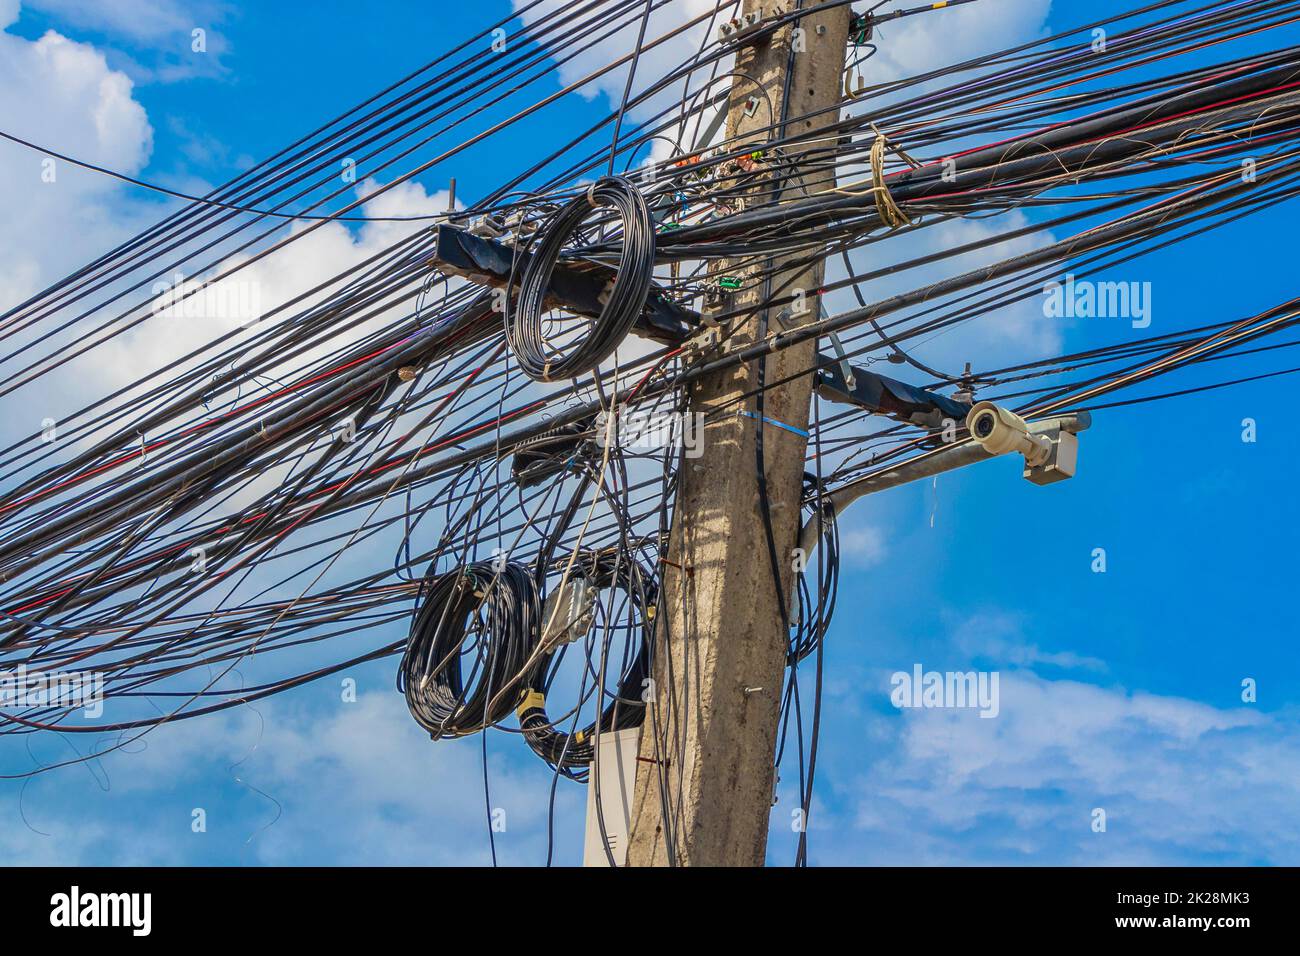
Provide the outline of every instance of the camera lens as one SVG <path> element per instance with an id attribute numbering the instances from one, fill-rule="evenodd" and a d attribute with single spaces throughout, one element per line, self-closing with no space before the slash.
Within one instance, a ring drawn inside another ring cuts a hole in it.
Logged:
<path id="1" fill-rule="evenodd" d="M 995 425 L 995 414 L 988 412 L 976 418 L 975 427 L 975 433 L 978 438 L 986 438 L 993 432 Z"/>

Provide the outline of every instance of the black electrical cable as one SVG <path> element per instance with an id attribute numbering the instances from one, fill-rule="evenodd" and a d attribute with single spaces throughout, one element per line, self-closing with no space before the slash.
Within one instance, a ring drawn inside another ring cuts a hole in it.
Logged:
<path id="1" fill-rule="evenodd" d="M 605 177 L 571 200 L 549 222 L 524 271 L 516 306 L 507 309 L 507 332 L 510 346 L 523 372 L 536 381 L 549 382 L 573 378 L 591 371 L 612 354 L 644 311 L 653 276 L 655 251 L 654 227 L 644 197 L 629 180 L 618 177 Z M 613 207 L 621 222 L 622 244 L 615 278 L 599 317 L 593 321 L 584 339 L 566 354 L 558 354 L 548 341 L 543 326 L 545 301 L 554 269 L 564 248 L 585 219 L 602 207 Z"/>
<path id="2" fill-rule="evenodd" d="M 653 575 L 637 562 L 610 552 L 584 552 L 577 556 L 572 574 L 598 590 L 617 588 L 624 592 L 641 623 L 639 650 L 621 676 L 613 698 L 604 706 L 599 719 L 572 734 L 557 730 L 546 713 L 544 692 L 540 686 L 529 686 L 519 709 L 520 726 L 530 747 L 550 765 L 567 769 L 584 769 L 593 761 L 596 735 L 640 726 L 646 716 L 642 695 L 642 683 L 648 675 L 649 637 L 657 595 Z"/>
<path id="3" fill-rule="evenodd" d="M 488 709 L 495 692 L 516 676 L 531 657 L 537 642 L 540 605 L 532 573 L 518 563 L 478 562 L 435 577 L 422 592 L 398 675 L 397 686 L 406 698 L 412 716 L 433 738 L 466 736 L 505 720 L 513 708 L 508 703 Z M 463 673 L 462 657 L 473 657 L 473 669 L 468 676 Z"/>

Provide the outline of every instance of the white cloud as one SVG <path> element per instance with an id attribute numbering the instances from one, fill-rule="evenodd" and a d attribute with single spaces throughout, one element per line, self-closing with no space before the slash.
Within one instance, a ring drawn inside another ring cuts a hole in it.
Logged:
<path id="1" fill-rule="evenodd" d="M 953 7 L 881 25 L 874 39 L 878 52 L 856 69 L 868 86 L 917 75 L 1033 40 L 1044 33 L 1051 0 L 1002 0 L 995 18 L 980 4 Z M 927 365 L 950 374 L 959 373 L 968 360 L 976 370 L 1060 353 L 1064 329 L 1043 318 L 1040 301 L 1033 297 L 1023 303 L 1010 305 L 945 330 L 903 343 L 904 348 Z M 1030 222 L 1019 210 L 990 219 L 959 219 L 941 222 L 915 232 L 899 233 L 852 253 L 855 272 L 869 272 L 1024 228 Z M 1051 233 L 1039 233 L 998 243 L 972 253 L 880 279 L 862 286 L 863 297 L 870 303 L 1036 249 L 1055 240 Z M 889 99 L 911 98 L 957 81 L 951 79 L 910 87 Z M 828 296 L 828 307 L 837 312 L 858 305 L 848 290 Z M 841 182 L 858 180 L 870 173 L 864 168 L 842 171 Z M 870 101 L 855 103 L 848 111 L 861 114 L 881 104 Z M 829 272 L 833 279 L 844 275 L 838 260 L 833 258 Z M 976 144 L 955 142 L 946 145 L 953 151 Z M 909 146 L 904 135 L 898 145 Z M 905 375 L 914 380 L 919 372 Z"/>
<path id="2" fill-rule="evenodd" d="M 859 568 L 872 567 L 882 562 L 887 552 L 884 531 L 877 527 L 868 525 L 849 525 L 841 519 L 839 533 L 839 542 L 841 555 L 850 565 Z"/>
<path id="3" fill-rule="evenodd" d="M 0 32 L 0 112 L 5 118 L 5 130 L 35 143 L 130 175 L 145 167 L 152 149 L 152 128 L 127 76 L 110 69 L 100 51 L 51 31 L 35 41 Z M 0 178 L 0 205 L 5 209 L 6 228 L 0 236 L 0 306 L 6 308 L 133 233 L 144 220 L 144 210 L 124 203 L 120 184 L 7 141 L 0 144 L 0 159 L 6 174 Z"/>
<path id="4" fill-rule="evenodd" d="M 993 242 L 1003 233 L 1024 228 L 1029 220 L 1017 210 L 991 220 L 956 219 L 940 222 L 913 232 L 900 232 L 852 252 L 851 257 L 856 274 L 872 272 L 975 242 L 992 241 L 988 247 L 904 271 L 894 272 L 860 285 L 863 297 L 870 304 L 1012 257 L 1023 255 L 1054 241 L 1048 231 Z M 901 347 L 920 361 L 947 374 L 959 374 L 967 361 L 976 370 L 1007 365 L 1060 353 L 1064 342 L 1062 323 L 1043 316 L 1041 297 L 1035 294 L 1021 302 L 1009 304 L 950 326 L 903 341 Z M 932 302 L 919 309 L 896 312 L 880 322 L 887 334 L 895 334 L 912 325 L 928 322 L 952 310 L 961 315 L 961 308 L 930 311 Z M 858 307 L 851 289 L 840 289 L 827 295 L 827 308 L 832 314 Z M 828 281 L 841 280 L 846 274 L 838 256 L 828 260 Z M 908 370 L 902 377 L 919 385 L 925 374 Z M 916 321 L 893 327 L 901 317 L 927 311 Z M 965 304 L 980 301 L 980 287 L 976 287 Z M 875 337 L 866 336 L 861 344 L 869 344 Z"/>
<path id="5" fill-rule="evenodd" d="M 27 6 L 64 20 L 77 27 L 98 29 L 116 35 L 144 41 L 156 41 L 173 34 L 186 33 L 214 15 L 219 15 L 224 5 L 191 0 L 183 3 L 178 0 L 116 0 L 110 3 L 85 3 L 78 0 L 26 0 Z"/>
<path id="6" fill-rule="evenodd" d="M 397 692 L 363 694 L 356 705 L 341 705 L 333 719 L 277 720 L 262 745 L 272 783 L 311 793 L 308 804 L 267 832 L 262 858 L 267 863 L 289 863 L 301 858 L 305 847 L 335 846 L 338 860 L 366 858 L 375 863 L 465 864 L 490 862 L 480 740 L 431 742 L 412 720 Z M 549 772 L 539 760 L 521 769 L 501 759 L 504 746 L 518 754 L 518 738 L 495 735 L 490 742 L 489 775 L 493 808 L 505 810 L 506 831 L 498 835 L 498 851 L 517 863 L 543 863 Z M 560 826 L 571 838 L 583 812 L 584 790 L 562 780 L 559 798 Z"/>
<path id="7" fill-rule="evenodd" d="M 98 31 L 137 51 L 139 60 L 114 50 L 115 61 L 138 79 L 171 82 L 201 76 L 219 76 L 227 70 L 221 59 L 230 47 L 218 28 L 234 14 L 234 6 L 221 0 L 114 0 L 110 2 L 88 3 L 83 0 L 26 0 L 26 6 L 45 13 L 72 30 Z M 194 50 L 194 30 L 203 30 L 203 50 Z"/>
<path id="8" fill-rule="evenodd" d="M 161 367 L 200 346 L 245 324 L 254 333 L 259 327 L 256 317 L 275 311 L 329 279 L 379 253 L 412 232 L 428 226 L 424 221 L 404 222 L 366 222 L 356 234 L 341 222 L 296 223 L 287 234 L 297 236 L 289 244 L 212 285 L 213 297 L 201 299 L 195 315 L 187 306 L 179 316 L 174 309 L 162 309 L 135 329 L 98 347 L 97 360 L 86 371 L 102 383 L 102 391 L 131 384 L 143 373 Z M 446 210 L 448 195 L 444 190 L 430 194 L 419 183 L 408 181 L 387 191 L 366 205 L 364 214 L 377 217 L 432 215 Z M 337 350 L 392 321 L 395 313 L 390 309 L 353 330 L 335 336 L 307 357 L 312 358 Z M 250 253 L 227 258 L 216 268 L 200 275 L 183 275 L 187 288 L 249 263 Z M 305 298 L 266 320 L 272 322 L 291 321 L 294 316 L 321 301 L 337 288 L 333 286 Z M 358 185 L 359 196 L 374 191 L 380 185 L 371 179 Z M 238 302 L 240 307 L 220 308 Z M 244 304 L 257 307 L 249 313 Z"/>
<path id="9" fill-rule="evenodd" d="M 1031 667 L 1036 664 L 1074 670 L 1105 671 L 1107 666 L 1103 660 L 1069 651 L 1045 651 L 1037 644 L 1023 639 L 1024 622 L 1020 616 L 998 611 L 990 611 L 971 615 L 957 622 L 954 628 L 954 643 L 957 649 L 971 657 L 982 657 L 992 660 L 999 666 Z"/>
<path id="10" fill-rule="evenodd" d="M 393 690 L 362 692 L 355 703 L 342 703 L 337 680 L 319 683 L 306 692 L 160 728 L 129 748 L 102 759 L 103 789 L 74 766 L 32 780 L 24 804 L 37 833 L 14 821 L 2 843 L 13 859 L 63 865 L 95 862 L 153 864 L 235 855 L 240 862 L 289 865 L 329 862 L 353 865 L 478 865 L 491 863 L 480 738 L 432 742 L 409 716 L 402 696 Z M 489 739 L 489 775 L 492 808 L 503 811 L 504 831 L 495 833 L 499 863 L 539 865 L 545 861 L 550 770 L 524 750 L 518 736 L 494 734 Z M 583 823 L 585 789 L 562 779 L 556 801 L 557 862 L 575 862 Z M 205 810 L 207 832 L 191 832 L 192 809 Z M 72 806 L 86 825 L 68 826 Z M 46 759 L 56 751 L 48 739 L 39 754 Z M 145 818 L 134 810 L 144 804 L 157 809 Z"/>
<path id="11" fill-rule="evenodd" d="M 997 0 L 995 14 L 984 4 L 972 4 L 948 8 L 880 25 L 873 40 L 879 51 L 859 69 L 869 85 L 921 74 L 945 66 L 1024 43 L 1044 33 L 1052 0 Z"/>
<path id="12" fill-rule="evenodd" d="M 991 721 L 966 710 L 907 710 L 871 718 L 887 754 L 839 788 L 856 795 L 851 808 L 822 822 L 835 839 L 823 839 L 821 861 L 893 864 L 1093 864 L 1296 863 L 1300 858 L 1300 733 L 1287 714 L 1266 715 L 1247 708 L 1221 709 L 1190 700 L 1064 680 L 1050 681 L 1025 670 L 1001 673 L 1001 715 Z M 1093 809 L 1106 810 L 1107 832 L 1092 832 Z"/>
<path id="13" fill-rule="evenodd" d="M 643 51 L 638 61 L 633 88 L 634 96 L 696 56 L 706 38 L 712 40 L 725 17 L 720 11 L 710 31 L 707 19 L 667 40 Z M 625 27 L 559 66 L 558 74 L 562 85 L 571 84 L 629 54 L 635 47 L 644 8 L 642 4 Z M 713 0 L 682 0 L 656 9 L 651 15 L 645 32 L 646 44 L 712 11 L 718 4 Z M 625 65 L 604 75 L 579 90 L 579 94 L 590 101 L 603 93 L 614 109 L 620 105 L 630 65 Z M 531 6 L 521 17 L 528 26 L 564 12 L 571 5 L 565 0 L 550 0 L 533 6 L 526 0 L 512 0 L 515 10 Z M 645 118 L 681 98 L 682 84 L 677 83 L 632 111 L 634 117 Z M 553 55 L 558 59 L 575 53 L 571 46 L 553 46 Z M 591 30 L 586 40 L 593 39 L 604 30 Z M 722 64 L 718 74 L 725 74 L 730 67 Z M 551 46 L 554 41 L 543 38 L 544 45 Z"/>
<path id="14" fill-rule="evenodd" d="M 1269 712 L 1247 704 L 1219 706 L 1115 683 L 1105 662 L 1051 645 L 1016 614 L 988 609 L 955 619 L 934 638 L 923 626 L 895 641 L 885 628 L 867 653 L 838 654 L 833 636 L 827 673 L 818 790 L 822 810 L 812 817 L 811 860 L 819 865 L 1243 865 L 1300 863 L 1300 731 L 1294 708 Z M 912 668 L 914 662 L 937 671 L 993 670 L 999 673 L 998 717 L 982 719 L 974 709 L 896 709 L 889 703 L 891 673 Z M 788 819 L 780 809 L 773 814 L 772 861 L 784 862 L 790 844 L 783 831 Z M 1092 813 L 1098 807 L 1106 812 L 1106 832 L 1094 833 Z M 780 806 L 795 799 L 788 782 Z"/>

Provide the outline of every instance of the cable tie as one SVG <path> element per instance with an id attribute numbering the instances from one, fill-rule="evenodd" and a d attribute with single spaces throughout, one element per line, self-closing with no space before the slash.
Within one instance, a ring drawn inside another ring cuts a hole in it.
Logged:
<path id="1" fill-rule="evenodd" d="M 524 714 L 531 710 L 539 710 L 544 709 L 545 701 L 545 697 L 543 693 L 534 689 L 526 689 L 523 693 L 519 704 L 516 711 L 518 717 L 522 720 Z"/>
<path id="2" fill-rule="evenodd" d="M 800 436 L 806 439 L 810 438 L 809 432 L 795 427 L 765 416 L 761 416 L 743 409 L 737 412 L 738 415 L 761 421 Z"/>

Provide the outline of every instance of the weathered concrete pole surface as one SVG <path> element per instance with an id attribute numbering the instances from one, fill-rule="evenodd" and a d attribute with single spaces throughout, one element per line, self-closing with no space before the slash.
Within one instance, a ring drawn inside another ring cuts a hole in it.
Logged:
<path id="1" fill-rule="evenodd" d="M 755 418 L 752 395 L 736 406 L 734 399 L 756 387 L 759 367 L 755 362 L 700 383 L 690 396 L 693 409 L 742 408 L 750 414 L 724 416 L 703 430 L 703 456 L 685 461 L 664 574 L 664 601 L 655 661 L 655 704 L 643 727 L 627 865 L 762 866 L 774 791 L 773 764 L 788 637 L 782 623 L 761 510 L 755 439 L 762 426 L 767 498 L 785 595 L 790 595 L 793 550 L 797 543 L 806 437 Z M 785 117 L 785 136 L 813 132 L 838 120 L 838 107 L 809 118 L 805 115 L 839 104 L 851 12 L 847 4 L 816 12 L 825 0 L 804 0 L 805 17 L 737 55 L 737 70 L 762 84 L 761 93 L 750 79 L 733 78 L 727 126 L 729 147 L 751 137 L 756 150 L 776 134 L 764 130 Z M 806 433 L 812 386 L 810 373 L 766 391 L 764 417 Z M 763 287 L 754 277 L 763 265 L 747 270 L 724 263 L 715 273 L 743 277 L 747 285 L 729 301 L 728 308 L 752 308 L 727 344 L 733 348 L 754 341 L 759 335 Z M 782 320 L 787 327 L 817 318 L 823 263 L 794 274 L 777 258 L 775 288 L 802 289 L 806 296 L 804 313 Z M 766 380 L 773 383 L 813 365 L 816 343 L 781 350 L 767 359 Z M 786 181 L 784 197 L 833 186 L 833 169 L 811 169 Z M 770 16 L 776 5 L 745 0 L 745 12 L 762 7 Z M 788 158 L 827 143 L 784 149 Z M 778 329 L 779 306 L 768 317 L 770 331 Z M 770 180 L 755 196 L 772 189 Z"/>

